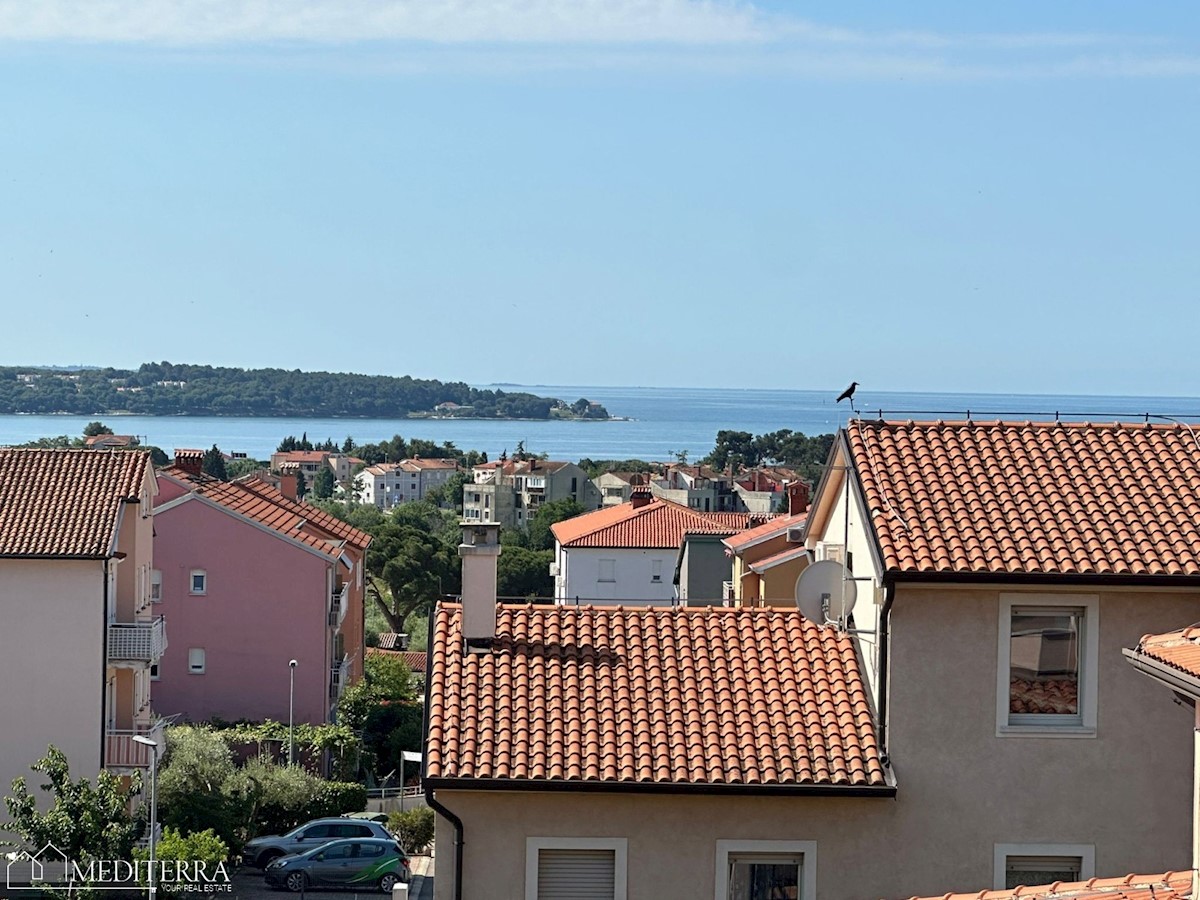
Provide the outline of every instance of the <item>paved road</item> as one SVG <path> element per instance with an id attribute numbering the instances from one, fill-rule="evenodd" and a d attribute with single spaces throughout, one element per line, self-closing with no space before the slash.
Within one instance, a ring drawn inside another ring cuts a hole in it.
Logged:
<path id="1" fill-rule="evenodd" d="M 377 891 L 372 893 L 329 890 L 321 889 L 310 891 L 303 895 L 295 895 L 265 886 L 260 869 L 241 868 L 232 877 L 232 893 L 217 893 L 210 895 L 188 894 L 182 896 L 195 900 L 202 900 L 206 896 L 211 896 L 211 900 L 285 900 L 292 897 L 310 896 L 316 900 L 386 900 L 386 895 Z M 409 900 L 433 900 L 433 859 L 427 856 L 412 857 L 413 878 L 410 883 Z"/>

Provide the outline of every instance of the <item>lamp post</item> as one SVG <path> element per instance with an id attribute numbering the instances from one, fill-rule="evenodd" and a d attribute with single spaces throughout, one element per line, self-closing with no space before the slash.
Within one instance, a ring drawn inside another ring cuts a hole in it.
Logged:
<path id="1" fill-rule="evenodd" d="M 157 831 L 157 809 L 156 786 L 159 751 L 158 743 L 145 735 L 133 735 L 132 740 L 137 743 L 148 746 L 152 749 L 150 815 L 149 864 L 149 900 L 156 900 L 157 890 L 156 855 Z"/>
<path id="2" fill-rule="evenodd" d="M 294 741 L 294 676 L 297 663 L 297 659 L 290 659 L 289 664 L 289 713 L 288 766 L 294 765 L 295 752 Z"/>

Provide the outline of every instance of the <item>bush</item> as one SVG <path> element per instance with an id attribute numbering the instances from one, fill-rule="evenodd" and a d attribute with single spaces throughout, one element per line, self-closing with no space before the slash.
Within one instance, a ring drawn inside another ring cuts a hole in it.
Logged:
<path id="1" fill-rule="evenodd" d="M 203 861 L 211 865 L 210 871 L 219 863 L 228 859 L 230 855 L 228 846 L 212 829 L 184 834 L 174 828 L 166 827 L 156 845 L 156 857 L 161 860 Z M 149 860 L 149 849 L 134 849 L 134 858 L 138 860 Z"/>
<path id="2" fill-rule="evenodd" d="M 358 784 L 325 781 L 298 767 L 279 766 L 264 757 L 249 760 L 240 775 L 249 783 L 257 801 L 252 827 L 259 834 L 282 834 L 294 827 L 312 819 L 365 810 L 367 798 L 366 788 Z"/>
<path id="3" fill-rule="evenodd" d="M 409 853 L 418 854 L 433 842 L 435 831 L 435 818 L 433 810 L 428 807 L 418 807 L 410 810 L 393 812 L 389 815 L 388 824 L 389 829 L 398 836 L 402 845 Z"/>

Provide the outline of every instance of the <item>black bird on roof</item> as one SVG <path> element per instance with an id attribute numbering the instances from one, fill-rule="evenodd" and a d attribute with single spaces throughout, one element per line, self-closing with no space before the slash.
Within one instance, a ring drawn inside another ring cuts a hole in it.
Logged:
<path id="1" fill-rule="evenodd" d="M 853 399 L 855 391 L 858 385 L 858 382 L 852 382 L 837 398 L 836 402 L 839 403 L 843 400 L 849 400 L 852 411 L 856 411 Z"/>

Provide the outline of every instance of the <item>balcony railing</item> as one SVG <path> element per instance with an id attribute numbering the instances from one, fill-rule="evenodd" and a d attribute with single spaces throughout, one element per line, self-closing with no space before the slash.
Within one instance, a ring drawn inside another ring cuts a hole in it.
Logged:
<path id="1" fill-rule="evenodd" d="M 110 769 L 149 769 L 153 758 L 153 749 L 132 739 L 136 736 L 145 736 L 159 744 L 160 753 L 164 746 L 163 722 L 159 720 L 151 724 L 128 729 L 107 729 L 105 737 L 105 768 Z"/>
<path id="2" fill-rule="evenodd" d="M 339 626 L 345 617 L 348 605 L 348 582 L 341 585 L 340 588 L 335 589 L 331 596 L 331 604 L 329 614 L 329 623 L 331 627 L 335 627 Z"/>
<path id="3" fill-rule="evenodd" d="M 339 699 L 348 682 L 350 663 L 350 658 L 347 654 L 339 663 L 336 663 L 331 666 L 330 689 L 330 695 L 331 699 L 335 700 Z"/>
<path id="4" fill-rule="evenodd" d="M 160 616 L 150 621 L 131 623 L 109 623 L 108 628 L 108 660 L 113 661 L 138 661 L 152 664 L 162 656 L 167 647 L 164 618 Z"/>

